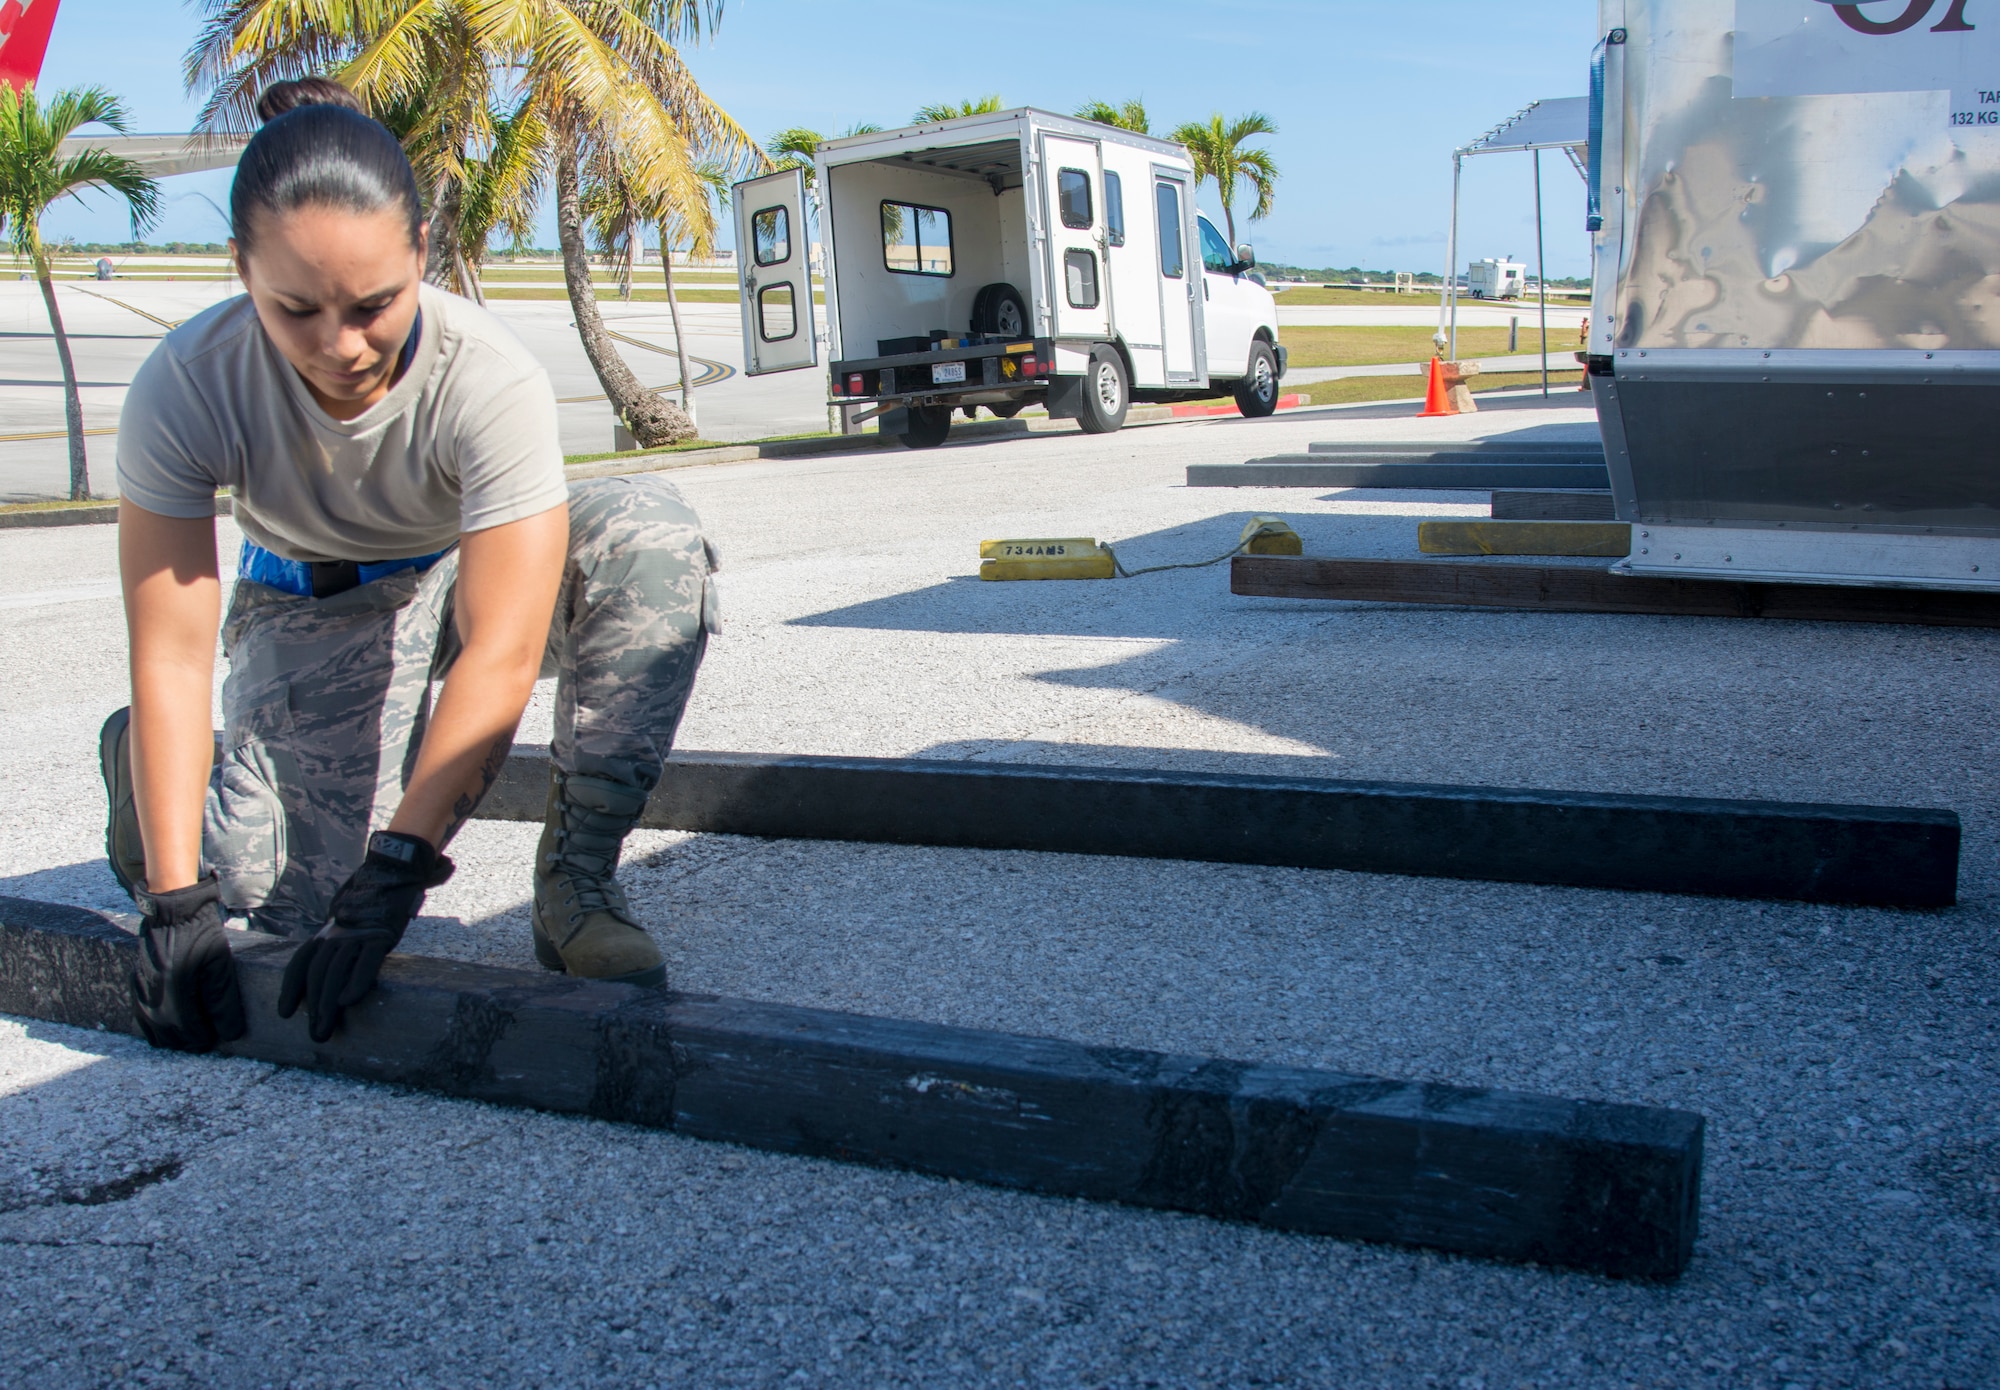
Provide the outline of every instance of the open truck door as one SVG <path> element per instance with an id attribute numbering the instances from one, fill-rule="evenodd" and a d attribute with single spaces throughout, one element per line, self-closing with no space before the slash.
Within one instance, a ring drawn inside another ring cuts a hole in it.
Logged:
<path id="1" fill-rule="evenodd" d="M 1042 197 L 1050 259 L 1051 300 L 1054 311 L 1054 336 L 1106 340 L 1111 336 L 1107 277 L 1103 260 L 1105 240 L 1101 231 L 1101 159 L 1096 142 L 1045 133 L 1041 139 Z"/>
<path id="2" fill-rule="evenodd" d="M 813 302 L 803 169 L 792 169 L 738 183 L 733 188 L 740 279 L 745 369 L 750 376 L 817 366 L 817 336 Z"/>

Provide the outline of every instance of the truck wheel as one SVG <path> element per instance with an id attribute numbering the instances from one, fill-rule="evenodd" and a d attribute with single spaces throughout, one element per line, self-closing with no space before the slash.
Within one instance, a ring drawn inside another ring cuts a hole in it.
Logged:
<path id="1" fill-rule="evenodd" d="M 915 449 L 936 447 L 944 442 L 948 436 L 951 419 L 951 408 L 947 406 L 912 406 L 908 408 L 909 430 L 899 438 L 904 446 Z"/>
<path id="2" fill-rule="evenodd" d="M 976 294 L 972 314 L 972 329 L 975 333 L 997 335 L 1012 338 L 1023 338 L 1029 335 L 1029 318 L 1023 297 L 1009 284 L 1003 282 L 986 285 Z"/>
<path id="3" fill-rule="evenodd" d="M 1277 407 L 1279 388 L 1275 355 L 1270 346 L 1261 340 L 1253 341 L 1247 375 L 1234 392 L 1234 397 L 1243 417 L 1260 418 L 1272 415 Z"/>
<path id="4" fill-rule="evenodd" d="M 1079 425 L 1084 432 L 1096 434 L 1114 432 L 1124 423 L 1129 406 L 1130 392 L 1123 360 L 1113 348 L 1100 346 L 1093 349 L 1087 366 Z"/>

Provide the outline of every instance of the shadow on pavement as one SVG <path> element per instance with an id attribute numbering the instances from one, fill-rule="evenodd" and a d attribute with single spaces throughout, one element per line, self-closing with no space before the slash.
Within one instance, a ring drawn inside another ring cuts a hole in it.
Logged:
<path id="1" fill-rule="evenodd" d="M 1201 569 L 1174 570 L 1133 579 L 987 582 L 967 574 L 924 588 L 789 620 L 791 626 L 966 634 L 1053 635 L 1176 639 L 1216 635 L 1214 600 L 1229 602 L 1227 561 Z M 1128 568 L 1207 561 L 1232 550 L 1253 512 L 1234 511 L 1131 538 L 1105 537 Z M 1352 524 L 1352 518 L 1307 515 L 1286 517 L 1301 533 L 1308 553 L 1332 553 L 1335 531 Z"/>

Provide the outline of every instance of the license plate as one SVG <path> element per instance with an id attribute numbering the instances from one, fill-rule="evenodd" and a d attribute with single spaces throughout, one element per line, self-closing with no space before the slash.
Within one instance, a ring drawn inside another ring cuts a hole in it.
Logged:
<path id="1" fill-rule="evenodd" d="M 932 378 L 933 384 L 963 383 L 967 380 L 966 363 L 962 362 L 953 362 L 937 363 L 932 365 Z"/>

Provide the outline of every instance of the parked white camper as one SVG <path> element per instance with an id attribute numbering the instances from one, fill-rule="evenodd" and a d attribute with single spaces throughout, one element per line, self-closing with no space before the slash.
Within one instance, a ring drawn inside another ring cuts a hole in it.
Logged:
<path id="1" fill-rule="evenodd" d="M 1470 297 L 1477 299 L 1516 299 L 1522 296 L 1525 285 L 1525 265 L 1502 258 L 1486 258 L 1472 263 L 1468 268 L 1467 287 Z"/>
<path id="2" fill-rule="evenodd" d="M 1131 404 L 1232 393 L 1246 416 L 1273 412 L 1285 363 L 1272 294 L 1254 277 L 1251 247 L 1232 247 L 1195 205 L 1196 176 L 1184 149 L 1166 141 L 1028 108 L 831 141 L 818 154 L 819 240 L 824 247 L 831 398 L 916 448 L 944 441 L 954 409 L 972 416 L 981 405 L 1006 418 L 1035 403 L 1093 433 L 1119 429 Z M 736 185 L 746 369 L 755 374 L 817 366 L 804 173 L 795 169 Z"/>

